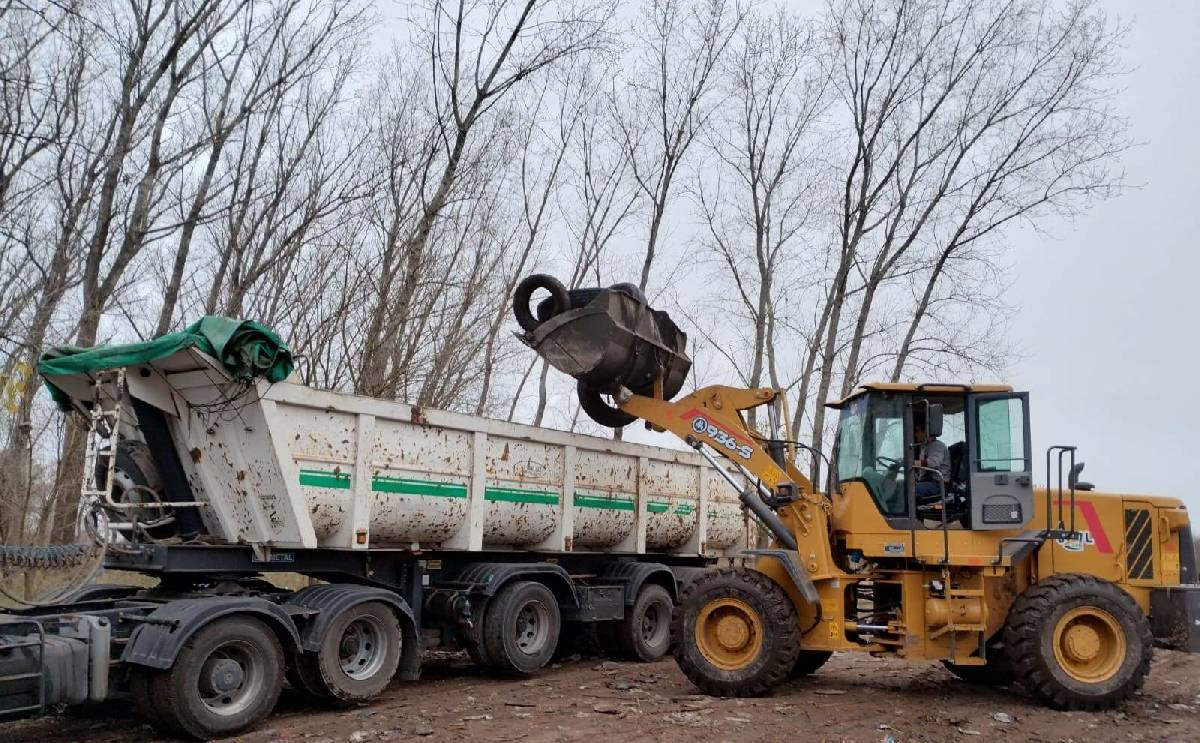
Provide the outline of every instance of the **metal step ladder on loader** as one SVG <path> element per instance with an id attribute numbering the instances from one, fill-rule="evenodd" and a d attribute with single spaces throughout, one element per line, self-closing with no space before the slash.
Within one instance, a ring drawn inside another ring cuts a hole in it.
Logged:
<path id="1" fill-rule="evenodd" d="M 1046 460 L 1047 493 L 1045 515 L 1045 528 L 1001 540 L 997 556 L 991 563 L 996 566 L 1011 565 L 1025 554 L 1038 549 L 1047 541 L 1071 541 L 1079 538 L 1080 534 L 1076 529 L 1075 513 L 1076 491 L 1078 476 L 1084 465 L 1075 462 L 1076 446 L 1066 445 L 1052 445 L 1047 449 Z M 956 665 L 987 666 L 987 626 L 980 623 L 956 623 L 955 599 L 978 601 L 983 599 L 985 593 L 979 590 L 950 588 L 949 561 L 949 525 L 944 507 L 940 509 L 942 518 L 938 527 L 943 533 L 944 554 L 938 564 L 942 567 L 945 598 L 950 608 L 946 625 L 930 633 L 929 639 L 934 640 L 944 635 L 949 635 L 950 647 L 949 662 Z M 963 657 L 957 657 L 958 632 L 969 632 L 976 635 L 978 654 Z M 938 471 L 915 464 L 911 470 L 931 475 L 933 480 L 941 484 L 941 502 L 946 503 L 945 486 Z M 1057 474 L 1056 487 L 1051 490 L 1051 476 L 1055 453 L 1057 453 Z M 1069 464 L 1064 478 L 1064 462 Z"/>
<path id="2" fill-rule="evenodd" d="M 1047 541 L 1071 542 L 1080 538 L 1081 534 L 1076 528 L 1076 491 L 1079 484 L 1078 477 L 1084 465 L 1076 462 L 1075 455 L 1078 447 L 1071 445 L 1051 445 L 1046 451 L 1046 487 L 1045 528 L 1001 540 L 997 556 L 992 564 L 999 565 L 1018 559 L 1022 555 L 1040 548 Z M 1051 475 L 1055 452 L 1057 455 L 1057 481 L 1053 488 Z M 1069 465 L 1064 483 L 1064 460 L 1069 460 Z"/>

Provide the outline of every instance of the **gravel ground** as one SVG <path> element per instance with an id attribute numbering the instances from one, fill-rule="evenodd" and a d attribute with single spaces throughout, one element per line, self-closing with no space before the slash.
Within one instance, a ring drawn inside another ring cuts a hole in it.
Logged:
<path id="1" fill-rule="evenodd" d="M 344 712 L 313 708 L 301 696 L 285 691 L 275 714 L 258 729 L 237 739 L 254 743 L 279 740 L 321 743 L 397 740 L 460 741 L 464 740 L 527 741 L 607 740 L 612 742 L 701 740 L 772 741 L 801 738 L 814 741 L 1089 741 L 1200 741 L 1200 656 L 1159 651 L 1144 692 L 1119 710 L 1098 713 L 1058 712 L 1039 706 L 1015 690 L 965 686 L 936 664 L 908 664 L 856 654 L 838 654 L 813 677 L 790 682 L 763 699 L 724 700 L 698 695 L 670 660 L 645 665 L 587 658 L 556 665 L 531 679 L 493 679 L 459 658 L 433 659 L 427 665 L 421 682 L 396 682 L 371 706 Z M 154 732 L 134 716 L 127 703 L 112 703 L 98 710 L 7 725 L 13 740 L 34 740 L 49 743 L 82 740 L 121 743 L 150 739 Z"/>

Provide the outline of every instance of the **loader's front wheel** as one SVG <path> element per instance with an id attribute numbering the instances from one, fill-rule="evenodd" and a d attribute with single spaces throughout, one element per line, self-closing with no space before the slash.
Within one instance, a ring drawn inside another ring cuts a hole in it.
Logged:
<path id="1" fill-rule="evenodd" d="M 703 692 L 717 696 L 760 696 L 789 677 L 800 651 L 797 613 L 784 589 L 762 573 L 751 570 L 722 570 L 704 574 L 686 587 L 674 612 L 672 624 L 672 652 L 681 670 Z"/>
<path id="2" fill-rule="evenodd" d="M 1141 687 L 1148 673 L 1153 649 L 1153 640 L 1149 622 L 1134 599 L 1114 584 L 1088 575 L 1065 574 L 1053 576 L 1030 587 L 1012 606 L 1005 631 L 1005 642 L 1017 681 L 1034 697 L 1055 708 L 1091 710 L 1112 707 L 1129 698 Z"/>

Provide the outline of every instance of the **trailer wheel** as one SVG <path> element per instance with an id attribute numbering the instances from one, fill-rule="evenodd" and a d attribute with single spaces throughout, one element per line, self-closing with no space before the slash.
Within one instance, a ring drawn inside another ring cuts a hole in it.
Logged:
<path id="1" fill-rule="evenodd" d="M 153 675 L 153 690 L 159 697 L 156 705 L 166 724 L 173 731 L 204 740 L 236 734 L 250 728 L 270 714 L 281 692 L 285 659 L 279 642 L 272 630 L 261 621 L 252 617 L 235 615 L 221 618 L 203 627 L 184 644 L 171 669 Z"/>
<path id="2" fill-rule="evenodd" d="M 487 657 L 495 668 L 509 673 L 528 674 L 539 670 L 552 658 L 561 629 L 561 618 L 557 600 L 547 586 L 531 581 L 519 581 L 503 587 L 489 603 L 484 619 L 484 637 Z"/>
<path id="3" fill-rule="evenodd" d="M 1017 599 L 1009 613 L 1005 631 L 1005 645 L 1017 682 L 1037 699 L 1055 708 L 1089 710 L 1112 707 L 1129 698 L 1141 687 L 1148 673 L 1153 650 L 1153 640 L 1149 623 L 1136 601 L 1116 585 L 1090 575 L 1064 574 L 1050 577 L 1031 586 Z"/>
<path id="4" fill-rule="evenodd" d="M 800 650 L 798 619 L 790 598 L 782 587 L 763 574 L 750 569 L 724 569 L 702 575 L 685 587 L 672 618 L 672 651 L 679 667 L 687 678 L 702 691 L 713 696 L 732 697 L 761 696 L 788 678 L 794 667 Z"/>
<path id="5" fill-rule="evenodd" d="M 318 651 L 302 653 L 296 663 L 297 674 L 307 690 L 322 700 L 338 706 L 349 706 L 369 700 L 386 688 L 400 664 L 402 636 L 399 623 L 393 611 L 382 603 L 371 601 L 350 607 L 337 616 L 329 626 Z"/>
<path id="6" fill-rule="evenodd" d="M 670 645 L 670 627 L 673 603 L 670 593 L 660 585 L 647 583 L 642 586 L 634 603 L 623 619 L 615 624 L 616 640 L 622 654 L 629 659 L 650 662 L 660 659 L 668 652 Z"/>

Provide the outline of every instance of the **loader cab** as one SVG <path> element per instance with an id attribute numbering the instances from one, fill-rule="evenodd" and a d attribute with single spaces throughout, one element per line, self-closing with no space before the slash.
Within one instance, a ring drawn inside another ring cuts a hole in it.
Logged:
<path id="1" fill-rule="evenodd" d="M 1028 396 L 1000 385 L 898 384 L 869 384 L 832 406 L 841 411 L 833 458 L 834 491 L 857 502 L 859 508 L 873 506 L 892 529 L 969 529 L 973 530 L 1018 529 L 1032 518 L 1033 501 Z M 923 447 L 917 429 L 945 445 L 949 474 L 940 478 L 918 466 Z M 940 479 L 942 488 L 931 488 L 930 483 Z"/>

